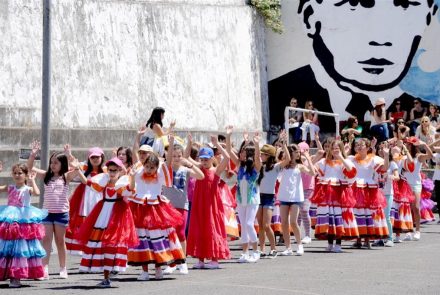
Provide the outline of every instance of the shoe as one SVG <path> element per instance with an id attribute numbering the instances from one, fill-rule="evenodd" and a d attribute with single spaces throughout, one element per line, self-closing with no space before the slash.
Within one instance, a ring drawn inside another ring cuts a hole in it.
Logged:
<path id="1" fill-rule="evenodd" d="M 309 244 L 313 241 L 312 240 L 309 236 L 306 236 L 300 241 L 304 244 Z"/>
<path id="2" fill-rule="evenodd" d="M 330 252 L 332 252 L 333 248 L 333 244 L 328 244 L 325 250 L 325 251 Z"/>
<path id="3" fill-rule="evenodd" d="M 109 275 L 109 279 L 112 279 L 118 276 L 119 274 L 119 272 L 117 271 L 111 271 Z"/>
<path id="4" fill-rule="evenodd" d="M 185 275 L 187 275 L 189 273 L 187 264 L 185 263 L 182 264 L 177 266 L 178 274 Z"/>
<path id="5" fill-rule="evenodd" d="M 419 241 L 421 236 L 419 231 L 416 231 L 413 236 L 413 240 L 415 241 Z"/>
<path id="6" fill-rule="evenodd" d="M 163 270 L 163 274 L 165 275 L 169 275 L 173 273 L 176 269 L 178 267 L 174 266 L 174 267 L 169 266 L 165 266 L 167 267 Z"/>
<path id="7" fill-rule="evenodd" d="M 199 261 L 195 264 L 194 264 L 192 268 L 195 269 L 203 269 L 205 264 L 203 263 L 205 262 Z"/>
<path id="8" fill-rule="evenodd" d="M 161 267 L 156 267 L 155 270 L 155 279 L 158 280 L 162 280 L 164 276 L 163 269 L 162 271 Z"/>
<path id="9" fill-rule="evenodd" d="M 211 261 L 209 262 L 204 265 L 204 269 L 220 269 L 220 266 L 218 262 L 214 261 Z"/>
<path id="10" fill-rule="evenodd" d="M 9 288 L 20 288 L 22 286 L 20 280 L 18 279 L 14 279 L 12 278 L 10 279 Z"/>
<path id="11" fill-rule="evenodd" d="M 296 252 L 296 256 L 302 256 L 304 253 L 304 249 L 302 244 L 300 244 L 300 246 L 299 244 Z"/>
<path id="12" fill-rule="evenodd" d="M 404 236 L 403 241 L 412 241 L 413 239 L 413 237 L 411 233 L 406 233 L 405 238 Z"/>
<path id="13" fill-rule="evenodd" d="M 386 240 L 388 241 L 384 244 L 385 246 L 386 247 L 393 247 L 394 246 L 394 242 L 391 240 Z"/>
<path id="14" fill-rule="evenodd" d="M 394 240 L 394 243 L 402 243 L 402 240 L 400 236 L 396 236 Z"/>
<path id="15" fill-rule="evenodd" d="M 380 239 L 375 241 L 372 243 L 373 248 L 374 247 L 382 247 L 386 245 L 384 243 L 383 240 Z"/>
<path id="16" fill-rule="evenodd" d="M 371 249 L 371 244 L 368 242 L 364 242 L 364 245 L 363 243 L 362 248 L 369 249 Z"/>
<path id="17" fill-rule="evenodd" d="M 280 256 L 292 256 L 293 254 L 293 252 L 291 248 L 287 249 L 279 253 Z"/>
<path id="18" fill-rule="evenodd" d="M 112 286 L 111 281 L 109 279 L 105 279 L 98 284 L 96 286 L 100 288 L 111 288 Z"/>
<path id="19" fill-rule="evenodd" d="M 362 244 L 357 242 L 354 242 L 351 247 L 353 248 L 360 249 L 362 248 Z"/>
<path id="20" fill-rule="evenodd" d="M 242 253 L 239 259 L 238 260 L 239 263 L 248 263 L 250 258 L 248 254 L 246 253 Z"/>
<path id="21" fill-rule="evenodd" d="M 61 267 L 59 274 L 60 278 L 65 279 L 69 278 L 68 277 L 68 273 L 66 267 L 62 268 Z"/>
<path id="22" fill-rule="evenodd" d="M 148 281 L 149 279 L 149 273 L 145 271 L 142 271 L 138 277 L 137 278 L 138 281 Z"/>
<path id="23" fill-rule="evenodd" d="M 37 278 L 37 280 L 41 281 L 45 280 L 49 280 L 49 272 L 48 265 L 47 265 L 45 266 L 44 267 L 44 276 L 40 278 Z"/>
<path id="24" fill-rule="evenodd" d="M 342 253 L 341 245 L 336 244 L 330 251 L 333 253 Z"/>
<path id="25" fill-rule="evenodd" d="M 276 250 L 271 250 L 267 256 L 268 258 L 273 259 L 277 257 L 278 253 Z"/>
<path id="26" fill-rule="evenodd" d="M 253 253 L 249 256 L 252 261 L 250 262 L 257 262 L 260 258 L 261 257 L 259 251 L 257 251 Z"/>

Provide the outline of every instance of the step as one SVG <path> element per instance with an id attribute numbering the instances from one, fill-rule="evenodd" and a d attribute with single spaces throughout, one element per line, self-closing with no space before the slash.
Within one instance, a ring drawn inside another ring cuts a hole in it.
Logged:
<path id="1" fill-rule="evenodd" d="M 0 127 L 12 127 L 16 126 L 25 127 L 30 127 L 39 125 L 41 121 L 41 111 L 39 108 L 31 107 L 15 107 L 0 105 Z"/>

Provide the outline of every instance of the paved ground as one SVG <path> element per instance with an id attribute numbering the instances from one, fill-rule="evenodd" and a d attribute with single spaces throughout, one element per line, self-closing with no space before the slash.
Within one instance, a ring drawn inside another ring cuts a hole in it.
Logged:
<path id="1" fill-rule="evenodd" d="M 57 273 L 58 269 L 56 256 L 50 263 L 51 280 L 47 281 L 24 281 L 24 288 L 12 290 L 7 288 L 6 282 L 0 283 L 0 294 L 30 294 L 34 295 L 65 294 L 92 294 L 96 292 L 108 294 L 183 294 L 253 294 L 421 294 L 440 294 L 440 224 L 423 225 L 421 241 L 398 244 L 393 248 L 378 248 L 370 250 L 356 250 L 348 248 L 351 243 L 343 243 L 344 254 L 332 254 L 323 252 L 327 242 L 315 241 L 305 247 L 305 255 L 301 257 L 279 257 L 273 260 L 263 259 L 255 264 L 238 264 L 236 260 L 240 254 L 239 248 L 233 244 L 231 246 L 234 259 L 221 264 L 222 270 L 192 270 L 188 276 L 172 275 L 160 281 L 137 282 L 136 278 L 139 271 L 138 267 L 131 268 L 114 281 L 114 288 L 102 290 L 94 287 L 101 279 L 101 274 L 77 274 L 79 259 L 75 257 L 69 257 L 68 267 L 70 274 L 67 280 L 59 279 Z M 190 266 L 194 263 L 194 259 L 189 259 Z"/>

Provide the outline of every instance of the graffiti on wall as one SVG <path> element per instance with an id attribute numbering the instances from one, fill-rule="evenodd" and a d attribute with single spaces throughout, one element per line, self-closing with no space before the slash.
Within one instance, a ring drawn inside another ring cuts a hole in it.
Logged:
<path id="1" fill-rule="evenodd" d="M 392 107 L 394 102 L 398 100 L 404 109 L 412 109 L 415 98 L 420 98 L 425 105 L 431 103 L 440 104 L 440 58 L 440 18 L 438 8 L 440 0 L 422 0 L 416 1 L 397 0 L 284 0 L 282 9 L 283 17 L 287 24 L 287 33 L 277 36 L 273 35 L 268 37 L 269 98 L 271 124 L 281 125 L 283 121 L 283 112 L 292 97 L 297 98 L 299 107 L 303 107 L 306 100 L 312 100 L 320 111 L 339 113 L 341 120 L 346 120 L 351 114 L 356 116 L 361 120 L 369 120 L 369 113 L 375 100 L 380 97 L 385 98 L 387 107 Z M 334 131 L 334 119 L 323 116 L 320 120 L 321 130 Z M 293 67 L 287 70 L 284 64 L 279 61 L 283 54 L 290 60 L 301 60 L 303 64 L 292 62 Z M 301 24 L 302 30 L 298 34 L 298 28 L 289 30 L 292 19 L 296 19 L 296 24 Z M 300 45 L 309 42 L 309 47 Z"/>

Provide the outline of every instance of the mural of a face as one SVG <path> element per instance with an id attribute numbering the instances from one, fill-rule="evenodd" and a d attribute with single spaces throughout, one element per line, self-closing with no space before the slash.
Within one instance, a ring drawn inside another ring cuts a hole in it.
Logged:
<path id="1" fill-rule="evenodd" d="M 300 7 L 309 36 L 313 39 L 313 47 L 316 55 L 329 75 L 342 87 L 352 85 L 360 89 L 370 91 L 380 91 L 394 87 L 402 80 L 408 71 L 421 39 L 421 37 L 429 22 L 431 8 L 427 0 L 414 1 L 402 0 L 304 0 Z"/>

